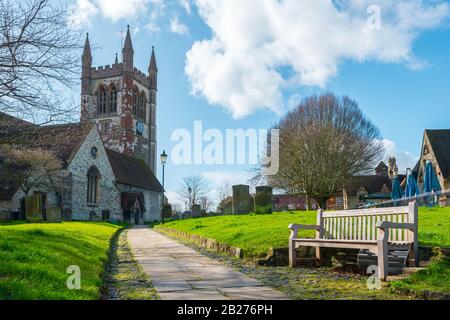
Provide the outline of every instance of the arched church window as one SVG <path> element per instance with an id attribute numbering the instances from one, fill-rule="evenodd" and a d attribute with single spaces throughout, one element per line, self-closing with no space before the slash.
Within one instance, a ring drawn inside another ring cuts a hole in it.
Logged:
<path id="1" fill-rule="evenodd" d="M 139 93 L 137 87 L 135 87 L 135 89 L 133 91 L 133 110 L 132 110 L 134 118 L 135 117 L 137 117 L 138 111 L 139 97 Z"/>
<path id="2" fill-rule="evenodd" d="M 87 174 L 87 203 L 91 205 L 97 205 L 99 201 L 99 196 L 98 198 L 99 192 L 99 186 L 100 174 L 97 168 L 93 167 L 91 168 L 90 168 Z"/>
<path id="3" fill-rule="evenodd" d="M 102 85 L 99 89 L 97 97 L 97 113 L 101 115 L 102 114 L 106 114 L 107 112 L 107 96 L 105 88 Z"/>
<path id="4" fill-rule="evenodd" d="M 110 88 L 109 95 L 109 112 L 112 113 L 116 113 L 117 111 L 117 98 L 118 96 L 116 87 L 113 84 Z"/>
<path id="5" fill-rule="evenodd" d="M 146 109 L 145 107 L 146 103 L 146 99 L 144 91 L 143 93 L 142 91 L 139 97 L 139 104 L 137 117 L 140 119 L 145 121 L 146 117 Z"/>

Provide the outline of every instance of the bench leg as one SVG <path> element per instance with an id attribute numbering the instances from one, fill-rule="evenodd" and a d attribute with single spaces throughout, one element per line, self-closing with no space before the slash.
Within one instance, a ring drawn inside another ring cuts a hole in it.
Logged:
<path id="1" fill-rule="evenodd" d="M 378 244 L 378 253 L 377 251 L 378 257 L 378 276 L 379 280 L 384 281 L 386 281 L 386 278 L 388 274 L 388 247 L 386 242 L 384 241 L 380 241 L 379 239 Z"/>
<path id="2" fill-rule="evenodd" d="M 418 267 L 420 266 L 419 261 L 419 249 L 414 244 L 414 247 L 410 250 L 408 258 L 408 262 L 410 267 Z"/>
<path id="3" fill-rule="evenodd" d="M 293 268 L 296 266 L 296 250 L 294 241 L 290 240 L 289 243 L 289 265 L 292 269 Z"/>
<path id="4" fill-rule="evenodd" d="M 321 247 L 316 247 L 316 258 L 318 262 L 319 266 L 322 265 L 322 258 Z"/>

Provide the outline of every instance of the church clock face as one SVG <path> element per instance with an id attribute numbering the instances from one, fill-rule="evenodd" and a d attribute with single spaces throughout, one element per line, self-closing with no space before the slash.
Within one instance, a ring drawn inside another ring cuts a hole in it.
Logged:
<path id="1" fill-rule="evenodd" d="M 138 122 L 136 126 L 137 132 L 137 134 L 142 135 L 144 134 L 145 128 L 144 124 L 142 122 Z"/>

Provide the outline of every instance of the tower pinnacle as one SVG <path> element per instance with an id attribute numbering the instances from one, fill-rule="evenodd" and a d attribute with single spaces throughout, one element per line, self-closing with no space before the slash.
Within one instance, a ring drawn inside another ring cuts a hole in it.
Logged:
<path id="1" fill-rule="evenodd" d="M 127 30 L 127 32 L 123 49 L 123 60 L 124 70 L 133 70 L 134 64 L 134 51 L 132 43 L 130 31 L 130 27 L 128 25 Z"/>

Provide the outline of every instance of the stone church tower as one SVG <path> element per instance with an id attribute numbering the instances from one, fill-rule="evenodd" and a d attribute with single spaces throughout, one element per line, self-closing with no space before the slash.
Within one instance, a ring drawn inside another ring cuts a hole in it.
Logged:
<path id="1" fill-rule="evenodd" d="M 81 120 L 81 122 L 94 121 L 98 125 L 105 147 L 123 154 L 144 160 L 152 171 L 156 173 L 157 132 L 156 121 L 157 97 L 157 81 L 158 71 L 154 49 L 152 49 L 151 57 L 147 75 L 134 67 L 134 52 L 129 25 L 122 53 L 123 60 L 120 64 L 117 55 L 114 64 L 95 68 L 92 67 L 93 60 L 90 47 L 89 36 L 87 36 L 82 57 Z"/>

